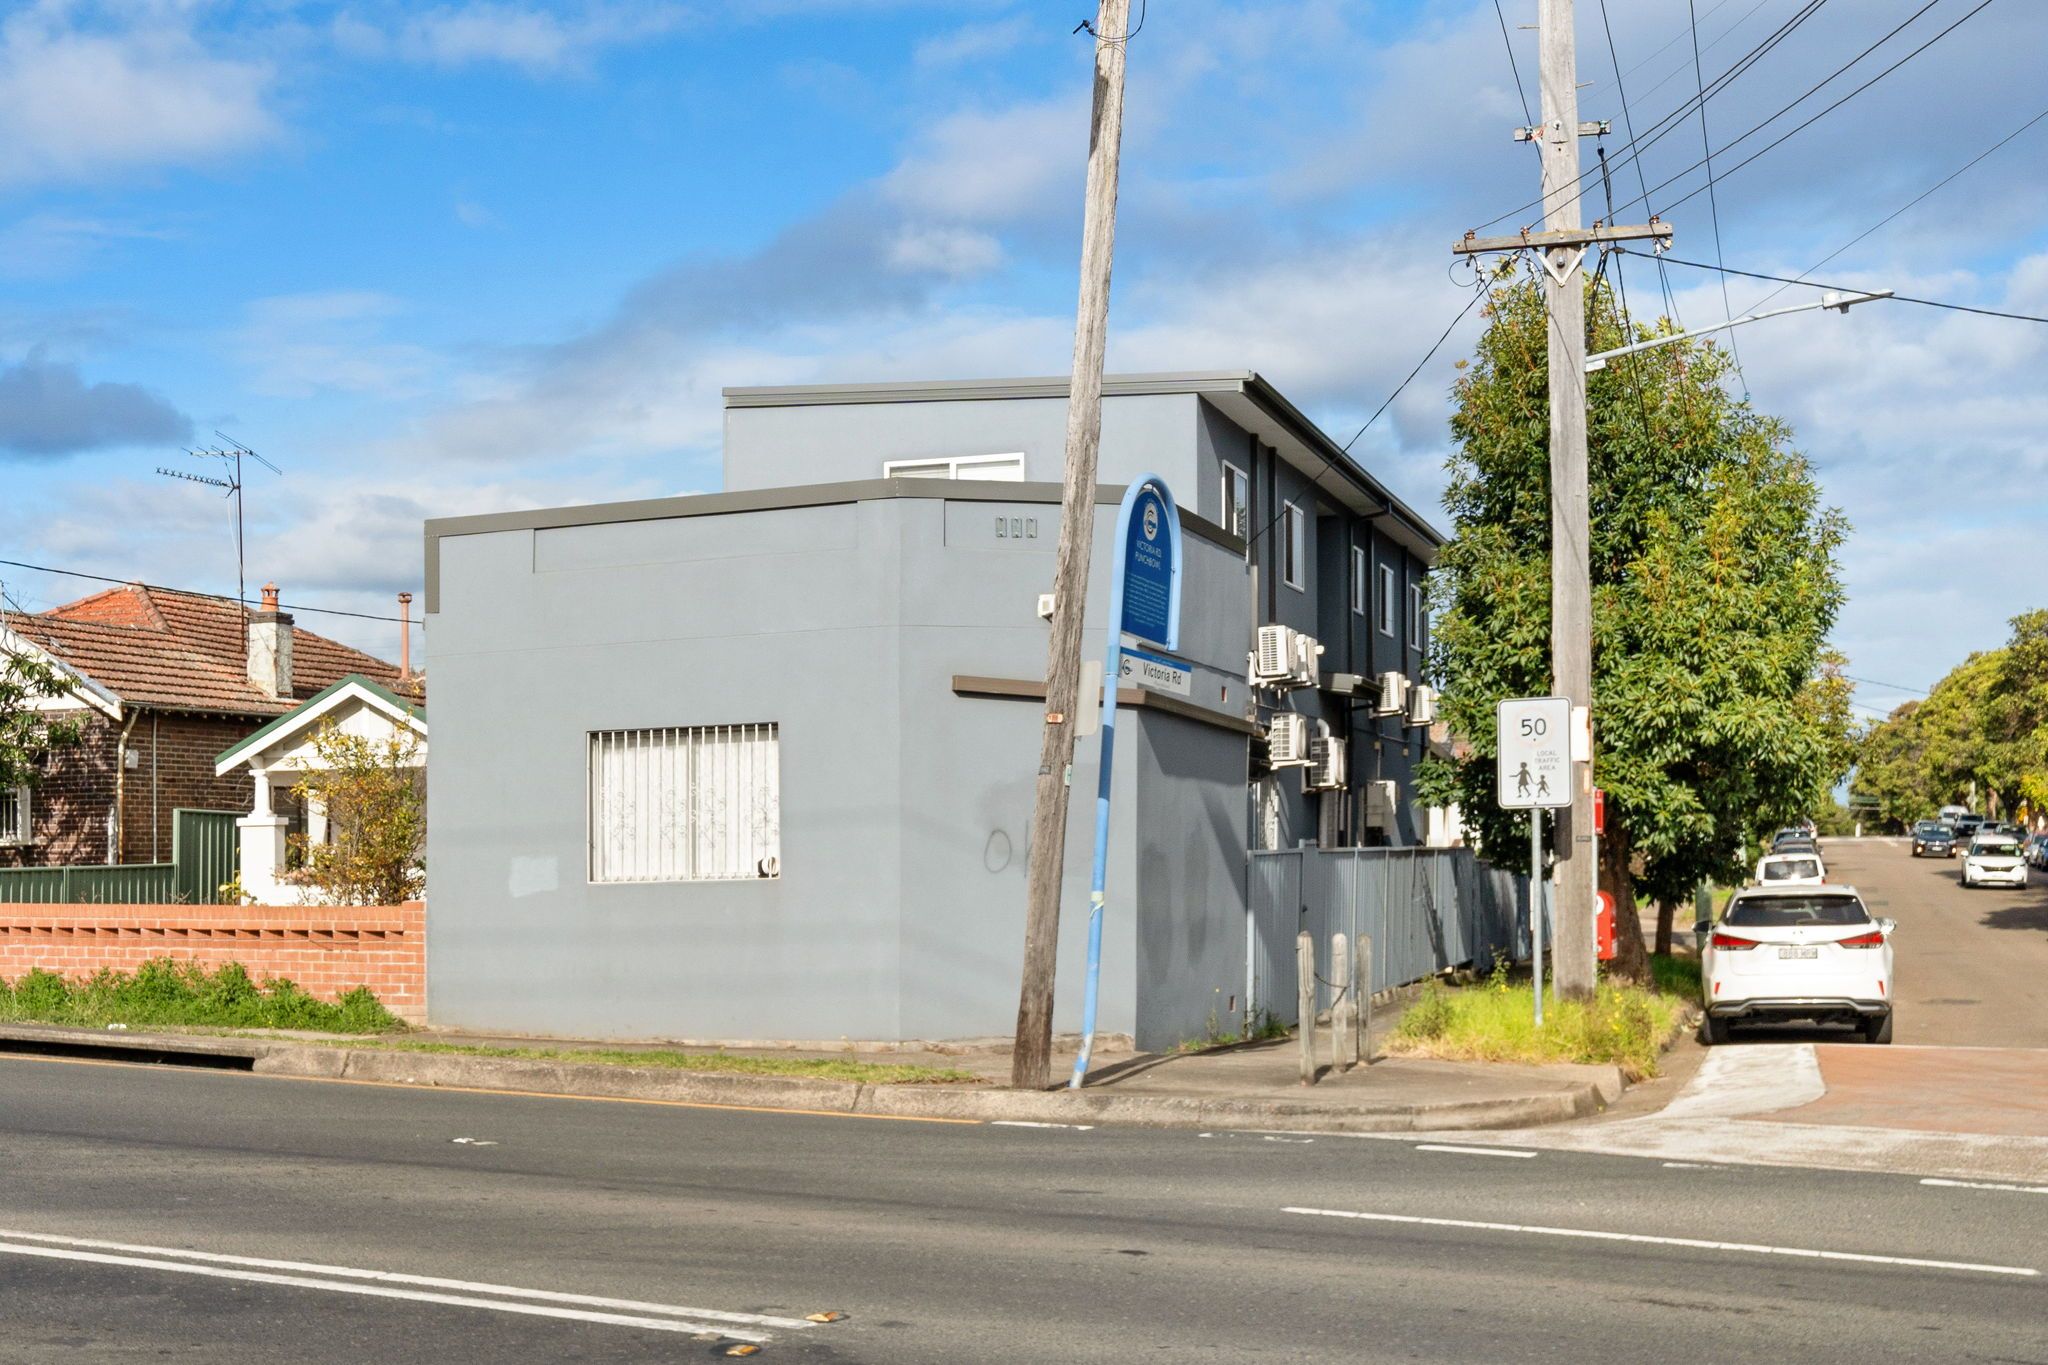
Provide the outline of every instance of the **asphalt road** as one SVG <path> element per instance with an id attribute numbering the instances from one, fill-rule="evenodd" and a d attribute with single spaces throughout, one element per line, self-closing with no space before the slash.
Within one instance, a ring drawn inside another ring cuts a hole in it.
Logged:
<path id="1" fill-rule="evenodd" d="M 1987 1359 L 2048 1362 L 2048 1282 L 2048 1238 L 2048 1195 L 1924 1184 L 1909 1177 L 1705 1165 L 1555 1152 L 1518 1156 L 1351 1138 L 953 1125 L 450 1092 L 0 1056 L 0 1360 L 431 1361 L 706 1360 L 747 1334 L 767 1336 L 761 1359 L 882 1362 L 1206 1360 L 1527 1361 Z M 827 1327 L 760 1325 L 823 1310 L 851 1315 Z M 660 1327 L 691 1323 L 723 1333 L 715 1341 Z"/>
<path id="2" fill-rule="evenodd" d="M 1823 841 L 1829 879 L 1857 886 L 1875 916 L 1895 918 L 1895 1043 L 1937 1046 L 2048 1048 L 2048 874 L 2034 871 L 2026 889 L 1985 888 L 1966 890 L 1960 886 L 1961 859 L 1913 858 L 1906 840 Z M 1798 1041 L 1838 1041 L 1849 1030 L 1802 1028 L 1738 1029 L 1738 1037 Z"/>

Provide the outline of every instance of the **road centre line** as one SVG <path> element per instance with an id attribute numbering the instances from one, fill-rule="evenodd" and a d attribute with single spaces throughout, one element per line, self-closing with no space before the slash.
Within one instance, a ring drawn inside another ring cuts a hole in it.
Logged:
<path id="1" fill-rule="evenodd" d="M 549 1303 L 696 1319 L 711 1323 L 802 1331 L 818 1326 L 807 1319 L 709 1309 L 335 1265 L 244 1256 L 0 1229 L 0 1251 L 32 1255 L 49 1248 L 8 1246 L 8 1242 L 42 1243 L 78 1250 L 83 1259 L 100 1259 L 88 1253 L 116 1253 L 120 1263 L 192 1262 L 265 1271 L 305 1273 L 337 1280 L 354 1280 L 478 1294 L 501 1295 Z M 505 1308 L 504 1304 L 491 1300 L 474 1300 L 480 1307 Z M 320 1284 L 314 1287 L 342 1288 L 351 1286 Z M 692 1330 L 723 1330 L 699 1325 Z M 182 1266 L 165 1264 L 156 1268 L 174 1269 Z"/>
<path id="2" fill-rule="evenodd" d="M 1581 1229 L 1289 1206 L 1281 1208 L 1283 1213 L 1376 1222 L 1515 1233 L 1754 1254 L 1920 1268 L 1942 1269 L 2035 1278 L 2041 1273 L 2034 1268 L 1844 1252 Z"/>
<path id="3" fill-rule="evenodd" d="M 1416 1144 L 1414 1151 L 1530 1159 L 1539 1154 L 1535 1151 L 1453 1144 Z"/>
<path id="4" fill-rule="evenodd" d="M 2038 1194 L 2048 1194 L 2048 1185 L 2038 1186 L 2007 1183 L 1982 1182 L 1936 1178 L 1922 1178 L 1919 1183 L 1924 1186 Z"/>
<path id="5" fill-rule="evenodd" d="M 1013 1120 L 990 1120 L 988 1126 L 996 1126 L 1021 1128 L 1067 1130 L 1082 1132 L 1092 1131 L 1096 1125 L 1073 1124 L 1056 1122 Z"/>

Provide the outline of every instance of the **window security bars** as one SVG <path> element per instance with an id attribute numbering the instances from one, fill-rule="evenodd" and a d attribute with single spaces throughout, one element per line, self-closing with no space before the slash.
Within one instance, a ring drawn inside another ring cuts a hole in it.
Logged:
<path id="1" fill-rule="evenodd" d="M 780 876 L 779 725 L 769 724 L 604 731 L 589 734 L 589 877 L 592 882 L 756 880 Z"/>

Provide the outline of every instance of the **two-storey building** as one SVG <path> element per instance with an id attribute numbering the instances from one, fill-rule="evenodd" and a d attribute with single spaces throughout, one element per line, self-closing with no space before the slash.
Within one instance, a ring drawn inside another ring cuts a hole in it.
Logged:
<path id="1" fill-rule="evenodd" d="M 1048 627 L 1040 613 L 1060 528 L 1066 382 L 1011 381 L 728 390 L 723 493 L 428 522 L 427 617 L 436 675 L 436 777 L 430 788 L 430 1002 L 437 1021 L 488 1028 L 700 1039 L 942 1038 L 1005 1035 L 1014 1019 Z M 1417 842 L 1411 778 L 1429 740 L 1426 714 L 1380 715 L 1383 674 L 1420 680 L 1428 630 L 1422 588 L 1439 536 L 1256 374 L 1113 377 L 1106 386 L 1094 561 L 1107 566 L 1116 504 L 1126 481 L 1157 474 L 1180 502 L 1185 562 L 1177 687 L 1122 689 L 1101 999 L 1103 1027 L 1152 1048 L 1240 1023 L 1258 1007 L 1249 903 L 1250 850 L 1300 843 Z M 1060 981 L 1079 981 L 1097 743 L 1091 735 L 1076 748 Z M 1253 687 L 1247 673 L 1263 626 L 1287 625 L 1321 643 L 1317 685 Z M 1321 769 L 1273 762 L 1276 729 L 1323 739 Z M 1101 649 L 1106 573 L 1094 574 L 1084 610 L 1091 652 Z M 1061 990 L 1058 1026 L 1077 1022 L 1078 993 Z"/>

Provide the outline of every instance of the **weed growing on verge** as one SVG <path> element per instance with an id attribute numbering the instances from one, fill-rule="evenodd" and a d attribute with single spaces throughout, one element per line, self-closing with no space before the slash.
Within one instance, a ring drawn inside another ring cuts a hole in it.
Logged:
<path id="1" fill-rule="evenodd" d="M 1401 1019 L 1391 1039 L 1390 1051 L 1450 1059 L 1540 1063 L 1551 1062 L 1611 1063 L 1620 1066 L 1632 1081 L 1657 1075 L 1658 1056 L 1679 1030 L 1687 1009 L 1679 995 L 1604 981 L 1589 1000 L 1546 1001 L 1544 1026 L 1535 1025 L 1528 982 L 1513 983 L 1498 966 L 1484 983 L 1455 990 L 1433 980 Z"/>
<path id="2" fill-rule="evenodd" d="M 256 983 L 242 964 L 230 961 L 211 971 L 197 963 L 162 958 L 146 961 L 132 975 L 105 968 L 80 982 L 37 968 L 10 984 L 0 980 L 0 1019 L 100 1027 L 108 1025 L 299 1029 L 352 1034 L 398 1031 L 407 1027 L 366 988 L 356 987 L 332 1003 L 317 999 L 286 977 Z"/>

